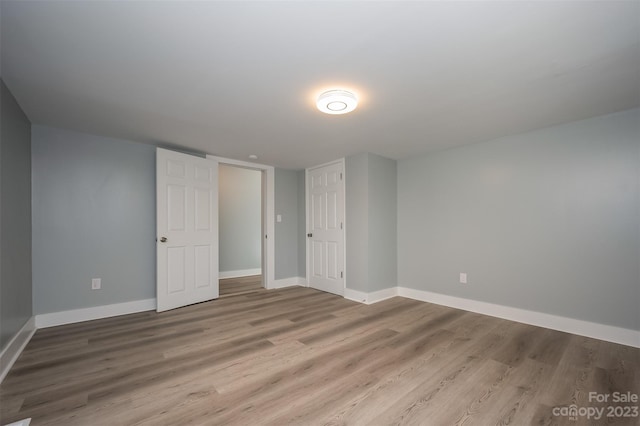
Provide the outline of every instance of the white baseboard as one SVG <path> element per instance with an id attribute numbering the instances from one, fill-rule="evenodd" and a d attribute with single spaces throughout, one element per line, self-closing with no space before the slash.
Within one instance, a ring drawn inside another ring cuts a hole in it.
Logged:
<path id="1" fill-rule="evenodd" d="M 291 278 L 279 279 L 273 281 L 272 285 L 268 286 L 268 289 L 275 289 L 293 286 L 301 286 L 306 287 L 308 286 L 306 278 L 302 277 L 289 277 Z"/>
<path id="2" fill-rule="evenodd" d="M 462 298 L 403 287 L 398 287 L 398 295 L 404 297 L 482 314 L 518 322 L 579 335 L 640 348 L 640 331 L 606 325 L 522 309 Z"/>
<path id="3" fill-rule="evenodd" d="M 395 287 L 388 288 L 369 293 L 367 293 L 356 290 L 345 288 L 344 298 L 358 302 L 366 304 L 371 304 L 394 297 L 398 295 L 398 289 L 399 288 Z"/>
<path id="4" fill-rule="evenodd" d="M 398 287 L 392 287 L 369 293 L 367 303 L 370 304 L 385 300 L 394 297 L 398 295 Z"/>
<path id="5" fill-rule="evenodd" d="M 31 421 L 31 418 L 27 418 L 7 425 L 5 426 L 29 426 Z"/>
<path id="6" fill-rule="evenodd" d="M 362 303 L 367 303 L 368 295 L 368 293 L 363 292 L 356 290 L 345 288 L 343 296 L 346 299 Z"/>
<path id="7" fill-rule="evenodd" d="M 0 354 L 0 384 L 2 382 L 32 337 L 36 330 L 36 322 L 35 317 L 32 316 L 14 336 L 8 344 L 2 351 Z"/>
<path id="8" fill-rule="evenodd" d="M 230 271 L 219 271 L 219 279 L 233 278 L 249 276 L 260 275 L 262 274 L 262 268 L 257 268 L 253 269 L 240 270 Z"/>
<path id="9" fill-rule="evenodd" d="M 148 299 L 121 303 L 101 306 L 79 309 L 43 314 L 36 315 L 35 320 L 35 324 L 37 328 L 43 328 L 92 320 L 152 310 L 156 310 L 156 298 Z"/>

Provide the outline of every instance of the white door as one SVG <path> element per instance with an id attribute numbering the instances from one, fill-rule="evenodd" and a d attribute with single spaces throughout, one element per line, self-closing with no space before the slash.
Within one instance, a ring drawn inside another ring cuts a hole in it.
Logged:
<path id="1" fill-rule="evenodd" d="M 343 161 L 334 163 L 307 170 L 308 216 L 308 258 L 309 286 L 320 290 L 342 295 L 344 291 L 344 201 Z"/>
<path id="2" fill-rule="evenodd" d="M 158 148 L 156 161 L 157 175 L 157 312 L 163 311 L 217 298 L 219 294 L 218 278 L 218 165 L 216 161 L 192 156 Z"/>

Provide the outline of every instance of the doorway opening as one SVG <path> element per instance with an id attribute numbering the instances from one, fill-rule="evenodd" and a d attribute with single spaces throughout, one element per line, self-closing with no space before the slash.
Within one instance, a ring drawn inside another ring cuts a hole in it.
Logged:
<path id="1" fill-rule="evenodd" d="M 274 282 L 275 251 L 274 236 L 275 227 L 274 200 L 274 193 L 275 181 L 274 167 L 260 164 L 241 161 L 210 155 L 205 158 L 216 162 L 219 168 L 230 166 L 237 170 L 250 171 L 258 174 L 260 185 L 260 198 L 259 207 L 255 207 L 255 203 L 250 209 L 260 211 L 260 241 L 259 248 L 252 248 L 253 253 L 260 252 L 260 275 L 254 275 L 257 268 L 248 267 L 248 269 L 233 269 L 240 266 L 221 265 L 219 269 L 220 273 L 220 284 L 224 287 L 226 283 L 222 280 L 237 280 L 239 285 L 243 285 L 246 280 L 238 275 L 253 277 L 254 283 L 260 282 L 256 289 L 262 288 L 266 289 L 273 288 Z M 228 271 L 237 271 L 234 275 Z M 219 230 L 225 225 L 220 224 Z M 241 290 L 238 286 L 234 290 Z M 220 255 L 220 261 L 224 257 Z"/>
<path id="2" fill-rule="evenodd" d="M 264 173 L 259 170 L 221 163 L 218 168 L 219 244 L 219 269 L 220 297 L 236 294 L 242 294 L 259 290 L 264 287 L 263 270 L 263 205 Z"/>

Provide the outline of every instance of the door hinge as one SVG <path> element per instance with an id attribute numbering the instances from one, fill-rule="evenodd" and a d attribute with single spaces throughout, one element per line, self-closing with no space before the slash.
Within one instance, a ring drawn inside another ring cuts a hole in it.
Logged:
<path id="1" fill-rule="evenodd" d="M 265 234 L 265 239 L 269 238 L 267 237 L 269 236 Z"/>
<path id="2" fill-rule="evenodd" d="M 343 174 L 344 173 L 340 172 L 340 180 L 344 179 L 343 178 Z"/>
<path id="3" fill-rule="evenodd" d="M 343 272 L 342 270 L 340 274 L 341 278 L 343 278 Z"/>
<path id="4" fill-rule="evenodd" d="M 340 226 L 341 231 L 343 228 L 343 224 L 341 221 Z"/>

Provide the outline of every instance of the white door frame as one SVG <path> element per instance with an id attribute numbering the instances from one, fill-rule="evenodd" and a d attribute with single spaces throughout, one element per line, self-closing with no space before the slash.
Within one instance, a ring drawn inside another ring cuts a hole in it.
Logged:
<path id="1" fill-rule="evenodd" d="M 341 180 L 343 188 L 342 194 L 343 194 L 342 206 L 343 210 L 343 266 L 343 298 L 346 293 L 348 273 L 347 271 L 346 254 L 346 232 L 347 228 L 346 211 L 346 176 L 345 157 L 339 159 L 311 167 L 305 169 L 305 213 L 306 222 L 305 231 L 306 263 L 306 286 L 309 287 L 310 271 L 311 267 L 310 248 L 310 240 L 306 235 L 309 231 L 311 227 L 310 221 L 309 200 L 309 192 L 307 187 L 309 180 L 309 172 L 310 170 L 335 164 L 341 164 L 343 172 L 343 179 Z"/>
<path id="2" fill-rule="evenodd" d="M 263 238 L 263 260 L 262 264 L 264 284 L 265 288 L 270 289 L 275 288 L 275 207 L 274 189 L 275 187 L 275 178 L 274 167 L 266 165 L 225 158 L 212 155 L 206 155 L 207 159 L 216 161 L 220 164 L 242 167 L 263 172 L 266 179 L 266 195 L 262 201 L 264 208 L 264 213 L 262 219 L 264 233 Z"/>

